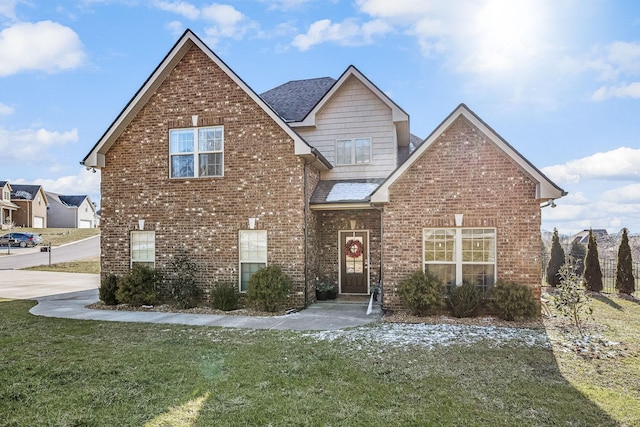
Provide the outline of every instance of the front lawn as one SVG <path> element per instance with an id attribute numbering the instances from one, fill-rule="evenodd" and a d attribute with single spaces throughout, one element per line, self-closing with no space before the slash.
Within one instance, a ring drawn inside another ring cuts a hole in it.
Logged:
<path id="1" fill-rule="evenodd" d="M 609 345 L 584 352 L 565 338 L 561 324 L 554 320 L 544 329 L 490 328 L 443 325 L 378 324 L 346 331 L 311 333 L 80 321 L 34 317 L 27 312 L 33 303 L 25 301 L 0 301 L 0 424 L 10 426 L 37 425 L 155 426 L 318 425 L 378 425 L 401 426 L 444 425 L 504 426 L 549 425 L 640 425 L 640 336 L 640 304 L 611 297 L 592 302 L 601 325 L 592 329 Z"/>

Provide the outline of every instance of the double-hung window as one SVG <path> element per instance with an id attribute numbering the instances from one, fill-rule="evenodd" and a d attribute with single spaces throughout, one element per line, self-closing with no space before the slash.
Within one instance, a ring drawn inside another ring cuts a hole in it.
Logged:
<path id="1" fill-rule="evenodd" d="M 371 163 L 371 138 L 357 138 L 353 139 L 344 139 L 336 141 L 336 165 L 342 165 L 367 164 Z"/>
<path id="2" fill-rule="evenodd" d="M 248 289 L 248 282 L 252 275 L 260 269 L 266 266 L 267 262 L 267 230 L 240 230 L 239 235 L 239 249 L 240 271 L 240 291 L 245 293 Z"/>
<path id="3" fill-rule="evenodd" d="M 460 285 L 464 282 L 472 283 L 486 291 L 494 285 L 496 273 L 496 231 L 492 228 L 433 228 L 423 230 L 424 260 L 424 269 L 435 275 L 449 286 Z"/>
<path id="4" fill-rule="evenodd" d="M 170 178 L 207 177 L 216 177 L 223 176 L 224 162 L 224 134 L 222 126 L 179 129 L 169 130 L 170 158 Z"/>
<path id="5" fill-rule="evenodd" d="M 131 267 L 135 264 L 141 264 L 151 268 L 155 267 L 155 231 L 132 231 L 130 236 L 131 258 Z"/>

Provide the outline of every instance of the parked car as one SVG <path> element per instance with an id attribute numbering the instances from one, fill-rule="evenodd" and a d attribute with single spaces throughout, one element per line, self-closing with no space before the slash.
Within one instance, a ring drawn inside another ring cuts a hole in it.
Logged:
<path id="1" fill-rule="evenodd" d="M 13 232 L 0 236 L 0 246 L 18 246 L 23 248 L 29 246 L 35 246 L 43 242 L 41 235 L 27 232 Z"/>

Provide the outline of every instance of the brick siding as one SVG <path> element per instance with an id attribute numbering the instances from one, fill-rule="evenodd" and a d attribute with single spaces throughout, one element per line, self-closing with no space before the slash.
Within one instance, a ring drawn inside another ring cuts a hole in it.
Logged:
<path id="1" fill-rule="evenodd" d="M 531 286 L 535 296 L 539 298 L 541 280 L 540 265 L 541 247 L 539 202 L 535 200 L 536 183 L 485 135 L 465 118 L 461 116 L 436 140 L 390 188 L 390 202 L 384 208 L 383 272 L 384 292 L 384 305 L 391 309 L 401 308 L 401 304 L 397 295 L 397 285 L 414 271 L 423 268 L 422 241 L 422 228 L 439 227 L 455 227 L 454 214 L 464 214 L 463 227 L 495 227 L 497 235 L 497 279 L 506 279 Z"/>
<path id="2" fill-rule="evenodd" d="M 156 231 L 156 267 L 165 267 L 174 255 L 183 249 L 199 268 L 198 281 L 205 291 L 218 282 L 238 282 L 238 231 L 248 228 L 248 218 L 257 218 L 256 228 L 268 231 L 268 264 L 279 264 L 295 283 L 291 307 L 304 305 L 304 226 L 305 220 L 304 160 L 294 155 L 293 140 L 239 87 L 198 48 L 192 47 L 138 113 L 106 154 L 106 165 L 102 171 L 102 273 L 126 274 L 130 264 L 130 231 L 135 230 L 139 219 L 145 219 L 145 229 Z M 190 127 L 192 115 L 199 115 L 198 125 L 224 125 L 224 178 L 169 179 L 169 128 Z M 311 185 L 318 174 L 308 166 Z"/>

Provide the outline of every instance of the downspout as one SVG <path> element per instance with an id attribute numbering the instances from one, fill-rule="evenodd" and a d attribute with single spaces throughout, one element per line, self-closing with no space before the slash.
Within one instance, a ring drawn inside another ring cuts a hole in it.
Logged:
<path id="1" fill-rule="evenodd" d="M 303 199 L 304 207 L 303 211 L 304 215 L 304 308 L 307 308 L 308 304 L 308 211 L 307 190 L 307 167 L 308 163 L 306 159 L 304 159 L 303 170 Z"/>
<path id="2" fill-rule="evenodd" d="M 384 301 L 383 282 L 382 278 L 383 268 L 383 258 L 384 236 L 384 208 L 375 206 L 374 204 L 370 203 L 372 207 L 380 212 L 380 255 L 379 278 L 379 301 L 381 308 L 381 310 L 385 311 L 384 305 Z"/>

